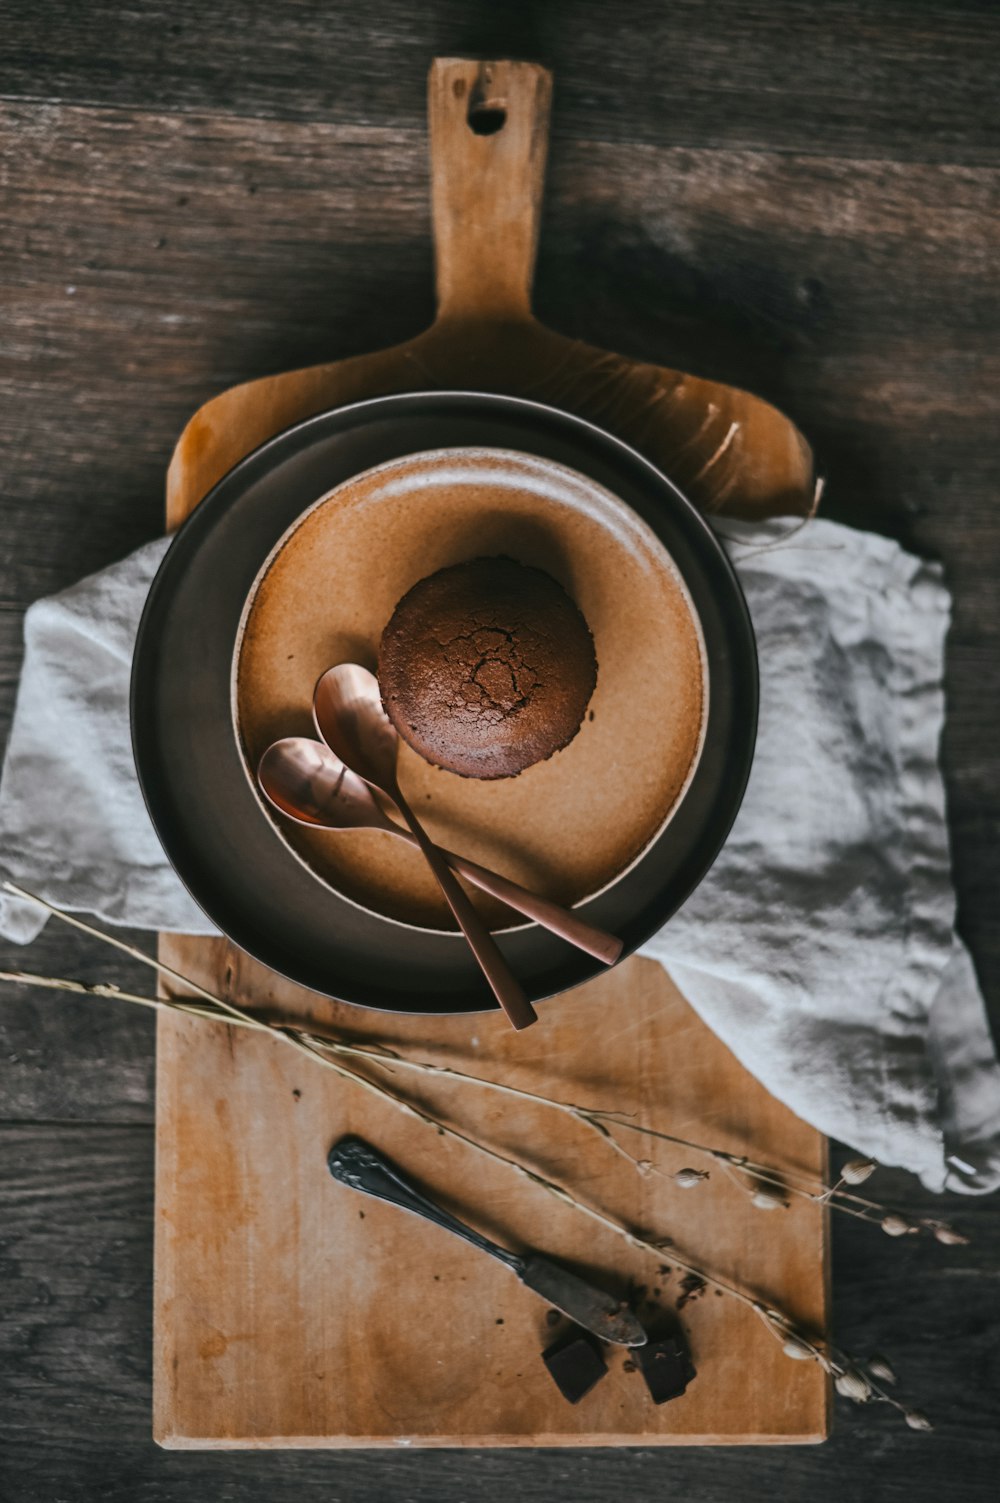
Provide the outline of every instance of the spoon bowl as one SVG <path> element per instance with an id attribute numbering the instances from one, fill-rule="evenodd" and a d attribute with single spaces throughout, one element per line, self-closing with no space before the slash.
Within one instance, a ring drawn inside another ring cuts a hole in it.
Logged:
<path id="1" fill-rule="evenodd" d="M 306 737 L 287 737 L 269 746 L 258 765 L 258 783 L 267 800 L 281 813 L 303 824 L 327 829 L 377 829 L 420 847 L 411 831 L 403 829 L 382 810 L 365 781 L 346 767 L 329 747 Z M 473 884 L 607 965 L 612 965 L 621 957 L 622 940 L 593 926 L 575 914 L 492 871 L 440 847 L 438 852 L 452 869 Z"/>
<path id="2" fill-rule="evenodd" d="M 320 737 L 350 770 L 393 798 L 398 790 L 396 767 L 399 740 L 397 731 L 383 709 L 378 681 L 370 671 L 359 665 L 346 663 L 331 668 L 322 675 L 314 688 L 313 718 Z"/>
<path id="3" fill-rule="evenodd" d="M 396 774 L 398 736 L 383 709 L 376 676 L 358 664 L 342 664 L 325 671 L 314 688 L 313 718 L 322 740 L 363 780 L 392 799 L 411 831 L 498 1002 L 515 1028 L 524 1029 L 538 1018 L 521 985 L 516 980 L 495 941 L 443 856 L 429 839 L 400 791 Z"/>
<path id="4" fill-rule="evenodd" d="M 264 752 L 258 767 L 258 782 L 267 799 L 282 813 L 302 823 L 333 829 L 373 828 L 402 833 L 382 811 L 366 782 L 344 764 L 326 745 L 306 737 L 288 737 L 275 742 Z"/>

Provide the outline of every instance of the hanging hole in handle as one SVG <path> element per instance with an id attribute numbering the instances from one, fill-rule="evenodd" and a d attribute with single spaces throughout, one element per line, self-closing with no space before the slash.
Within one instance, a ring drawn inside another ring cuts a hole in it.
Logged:
<path id="1" fill-rule="evenodd" d="M 507 112 L 505 104 L 502 100 L 473 97 L 468 108 L 467 122 L 471 130 L 476 134 L 482 136 L 494 135 L 504 128 L 507 118 Z"/>

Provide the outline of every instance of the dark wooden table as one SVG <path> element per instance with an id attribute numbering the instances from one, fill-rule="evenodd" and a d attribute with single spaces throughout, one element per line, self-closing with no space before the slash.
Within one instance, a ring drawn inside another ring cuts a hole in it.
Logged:
<path id="1" fill-rule="evenodd" d="M 0 709 L 5 733 L 13 707 L 25 606 L 123 554 L 161 528 L 163 470 L 184 418 L 213 392 L 242 378 L 373 347 L 415 333 L 432 315 L 423 113 L 425 68 L 433 54 L 527 55 L 555 66 L 557 83 L 550 179 L 536 302 L 549 323 L 598 343 L 750 386 L 784 406 L 815 442 L 828 483 L 826 514 L 885 532 L 945 564 L 955 597 L 945 755 L 961 925 L 996 1017 L 1000 1008 L 1000 777 L 1000 606 L 998 210 L 1000 206 L 1000 10 L 988 0 L 744 0 L 495 4 L 485 0 L 380 0 L 377 20 L 353 4 L 262 0 L 2 0 L 0 7 L 3 268 Z M 835 1437 L 820 1449 L 681 1452 L 188 1455 L 160 1452 L 149 1439 L 153 1037 L 150 1019 L 121 1007 L 6 988 L 0 1001 L 0 1497 L 7 1503 L 296 1500 L 313 1488 L 329 1500 L 554 1500 L 641 1499 L 978 1500 L 997 1496 L 1000 1214 L 993 1199 L 959 1207 L 970 1247 L 899 1246 L 852 1222 L 835 1228 L 835 1328 L 847 1348 L 888 1350 L 940 1428 L 932 1438 L 911 1433 L 882 1410 L 838 1405 Z M 128 983 L 144 977 L 53 925 L 31 951 L 0 950 L 0 965 Z M 906 1175 L 885 1174 L 883 1184 L 914 1208 L 931 1201 Z M 592 142 L 593 173 L 564 171 L 567 143 Z"/>

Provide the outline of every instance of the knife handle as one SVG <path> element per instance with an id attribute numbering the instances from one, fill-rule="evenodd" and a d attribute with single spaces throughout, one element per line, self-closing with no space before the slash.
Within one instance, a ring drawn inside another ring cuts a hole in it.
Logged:
<path id="1" fill-rule="evenodd" d="M 485 1237 L 430 1200 L 413 1185 L 394 1164 L 359 1137 L 347 1136 L 337 1141 L 328 1154 L 328 1165 L 331 1175 L 342 1184 L 405 1209 L 462 1238 L 480 1250 L 496 1258 L 515 1272 L 519 1272 L 523 1261 L 514 1253 Z"/>

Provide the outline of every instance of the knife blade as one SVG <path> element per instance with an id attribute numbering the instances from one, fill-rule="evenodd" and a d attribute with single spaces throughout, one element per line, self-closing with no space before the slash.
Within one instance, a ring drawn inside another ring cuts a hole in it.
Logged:
<path id="1" fill-rule="evenodd" d="M 604 1341 L 631 1347 L 643 1346 L 647 1340 L 646 1332 L 625 1302 L 616 1300 L 560 1265 L 539 1254 L 531 1254 L 519 1260 L 520 1268 L 514 1270 L 525 1285 L 574 1321 Z"/>
<path id="2" fill-rule="evenodd" d="M 409 1211 L 458 1236 L 498 1260 L 515 1273 L 525 1286 L 602 1340 L 631 1347 L 646 1344 L 647 1336 L 638 1320 L 625 1303 L 596 1288 L 561 1265 L 535 1252 L 521 1256 L 489 1239 L 428 1198 L 392 1162 L 359 1137 L 347 1136 L 335 1143 L 328 1153 L 328 1165 L 331 1175 L 341 1183 Z"/>

